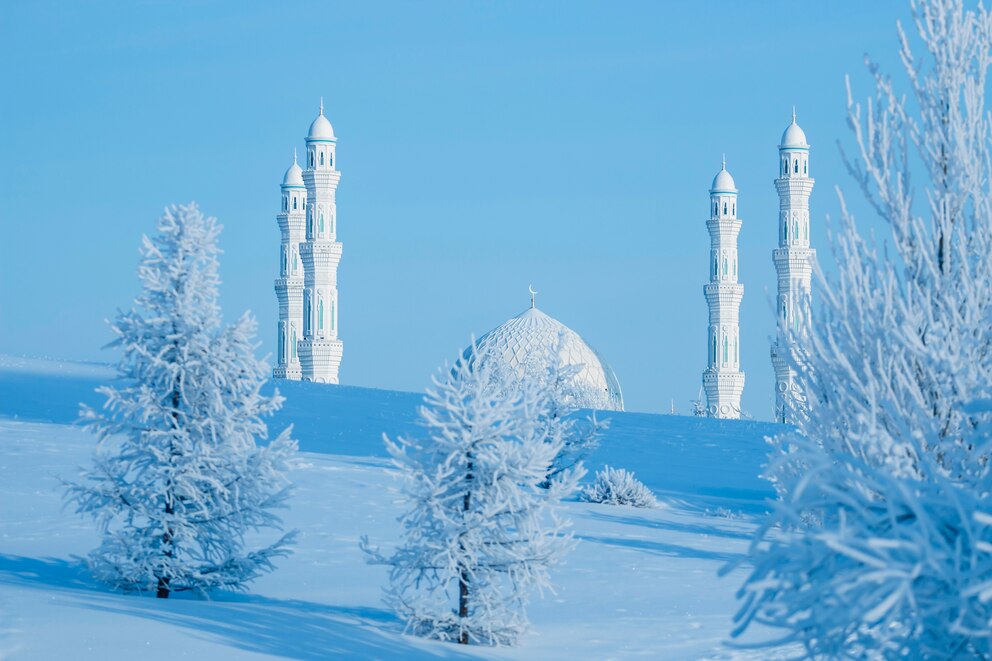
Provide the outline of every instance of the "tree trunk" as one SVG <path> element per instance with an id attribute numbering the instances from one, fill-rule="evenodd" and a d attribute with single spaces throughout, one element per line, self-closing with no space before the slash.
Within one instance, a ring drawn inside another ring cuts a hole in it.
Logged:
<path id="1" fill-rule="evenodd" d="M 167 526 L 162 540 L 165 547 L 163 554 L 168 561 L 174 557 L 173 542 L 175 532 L 171 526 Z M 166 576 L 159 576 L 157 588 L 156 597 L 164 599 L 169 597 L 171 591 L 170 586 L 170 578 Z M 173 409 L 172 415 L 176 428 L 178 428 L 178 408 L 181 401 L 178 389 L 174 389 L 171 396 Z M 174 512 L 174 506 L 171 497 L 171 490 L 167 484 L 166 494 L 165 513 L 168 519 Z M 177 454 L 174 445 L 170 449 L 170 463 Z"/>
<path id="2" fill-rule="evenodd" d="M 467 569 L 463 567 L 459 574 L 459 602 L 458 615 L 461 620 L 468 617 L 469 578 Z M 467 473 L 466 480 L 467 484 L 466 491 L 463 501 L 463 512 L 468 512 L 471 504 L 471 487 L 473 464 L 471 453 L 470 452 L 467 467 Z M 469 642 L 468 632 L 463 629 L 459 633 L 458 643 L 467 645 Z M 464 547 L 460 544 L 461 550 L 464 551 Z"/>

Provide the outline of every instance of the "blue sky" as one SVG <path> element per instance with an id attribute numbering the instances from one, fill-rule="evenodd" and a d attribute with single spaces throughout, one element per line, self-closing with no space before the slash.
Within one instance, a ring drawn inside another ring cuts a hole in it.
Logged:
<path id="1" fill-rule="evenodd" d="M 629 410 L 688 412 L 705 366 L 708 188 L 724 152 L 741 194 L 742 363 L 747 375 L 743 407 L 762 420 L 772 416 L 773 380 L 767 345 L 775 324 L 768 293 L 775 285 L 771 254 L 776 242 L 776 148 L 794 105 L 811 144 L 813 243 L 829 262 L 824 218 L 837 212 L 835 185 L 857 195 L 840 162 L 836 140 L 851 144 L 845 125 L 844 73 L 851 73 L 858 96 L 871 92 L 862 61 L 866 51 L 895 72 L 895 21 L 908 13 L 902 2 L 352 2 L 152 2 L 134 3 L 8 2 L 0 10 L 0 86 L 0 353 L 109 361 L 107 319 L 135 296 L 138 242 L 168 203 L 195 200 L 222 223 L 222 305 L 230 318 L 249 308 L 258 316 L 263 353 L 274 352 L 276 305 L 272 285 L 278 266 L 278 184 L 323 97 L 339 140 L 339 238 L 345 245 L 340 271 L 342 383 L 420 391 L 438 365 L 468 342 L 528 306 L 528 283 L 539 289 L 538 306 L 574 329 L 610 360 L 619 376 Z"/>

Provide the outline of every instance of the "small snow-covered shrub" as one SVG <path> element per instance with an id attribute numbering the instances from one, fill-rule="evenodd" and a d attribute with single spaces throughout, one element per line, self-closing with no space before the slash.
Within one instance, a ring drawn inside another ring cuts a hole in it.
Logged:
<path id="1" fill-rule="evenodd" d="M 596 473 L 595 481 L 581 492 L 581 499 L 588 502 L 616 505 L 630 505 L 636 507 L 648 508 L 655 507 L 657 503 L 655 496 L 644 484 L 635 478 L 633 472 L 629 472 L 624 469 L 615 469 L 604 465 L 604 470 Z"/>

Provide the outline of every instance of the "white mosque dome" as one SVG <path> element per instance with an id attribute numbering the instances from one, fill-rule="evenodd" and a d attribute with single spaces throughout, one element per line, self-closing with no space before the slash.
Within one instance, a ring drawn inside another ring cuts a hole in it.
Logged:
<path id="1" fill-rule="evenodd" d="M 328 119 L 324 116 L 323 107 L 323 100 L 321 99 L 319 115 L 311 124 L 307 137 L 308 140 L 336 140 L 332 126 Z"/>
<path id="2" fill-rule="evenodd" d="M 712 183 L 711 191 L 716 191 L 735 192 L 737 191 L 734 179 L 726 169 L 725 165 L 715 177 Z"/>
<path id="3" fill-rule="evenodd" d="M 282 185 L 285 186 L 293 186 L 304 187 L 304 183 L 302 175 L 302 169 L 298 164 L 294 153 L 294 161 L 285 174 Z"/>
<path id="4" fill-rule="evenodd" d="M 796 122 L 795 113 L 793 113 L 793 118 L 792 123 L 788 126 L 783 134 L 780 147 L 808 147 L 805 134 L 801 128 Z"/>
<path id="5" fill-rule="evenodd" d="M 623 410 L 623 400 L 620 386 L 614 372 L 604 359 L 576 333 L 563 324 L 533 306 L 482 336 L 477 342 L 479 352 L 502 361 L 505 366 L 523 376 L 525 371 L 534 361 L 550 355 L 561 339 L 560 353 L 565 364 L 582 366 L 576 377 L 576 384 L 587 396 L 590 401 L 590 408 L 609 410 Z"/>

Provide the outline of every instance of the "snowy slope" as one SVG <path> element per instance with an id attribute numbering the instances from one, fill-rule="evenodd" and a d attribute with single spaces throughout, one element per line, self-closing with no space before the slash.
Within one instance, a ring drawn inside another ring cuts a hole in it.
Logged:
<path id="1" fill-rule="evenodd" d="M 386 545 L 396 538 L 398 511 L 380 434 L 415 433 L 417 394 L 293 383 L 279 385 L 288 402 L 272 429 L 293 422 L 309 465 L 295 476 L 300 488 L 285 521 L 304 533 L 296 553 L 244 595 L 218 594 L 212 602 L 184 599 L 164 601 L 109 593 L 90 579 L 77 557 L 94 546 L 97 536 L 88 523 L 62 510 L 57 476 L 72 477 L 92 449 L 93 439 L 72 426 L 79 402 L 99 403 L 91 389 L 113 375 L 105 366 L 0 358 L 0 659 L 67 659 L 444 658 L 769 658 L 725 648 L 741 572 L 718 580 L 716 570 L 742 553 L 770 488 L 757 477 L 765 456 L 764 436 L 775 431 L 773 425 L 638 414 L 610 414 L 613 426 L 589 464 L 594 469 L 605 463 L 631 469 L 659 495 L 664 507 L 651 511 L 568 502 L 580 544 L 556 573 L 559 593 L 533 602 L 530 612 L 534 630 L 518 648 L 490 650 L 421 641 L 402 634 L 402 624 L 382 607 L 380 593 L 386 570 L 364 564 L 356 543 L 363 533 Z"/>

